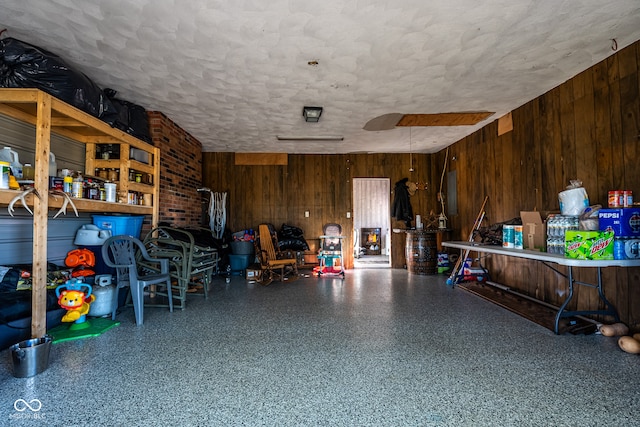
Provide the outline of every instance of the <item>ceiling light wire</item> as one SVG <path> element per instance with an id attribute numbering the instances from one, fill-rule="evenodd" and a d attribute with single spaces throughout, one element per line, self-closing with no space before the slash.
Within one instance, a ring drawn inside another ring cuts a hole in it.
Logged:
<path id="1" fill-rule="evenodd" d="M 442 192 L 445 175 L 447 169 L 449 152 L 449 146 L 447 146 L 445 154 L 445 159 L 441 176 L 439 191 L 438 195 L 439 195 L 440 202 L 441 206 L 441 214 L 447 219 L 445 213 L 444 215 L 445 210 L 445 206 L 444 197 Z"/>
<path id="2" fill-rule="evenodd" d="M 410 167 L 409 172 L 413 172 L 414 171 L 412 157 L 412 128 L 410 125 L 409 129 L 410 133 Z"/>

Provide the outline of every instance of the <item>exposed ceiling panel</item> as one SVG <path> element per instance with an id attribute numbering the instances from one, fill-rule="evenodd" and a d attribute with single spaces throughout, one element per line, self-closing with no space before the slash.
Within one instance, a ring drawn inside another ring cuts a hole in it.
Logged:
<path id="1" fill-rule="evenodd" d="M 469 112 L 465 113 L 450 113 L 428 114 L 405 114 L 395 126 L 467 126 L 474 125 L 486 119 L 495 113 L 490 112 Z"/>
<path id="2" fill-rule="evenodd" d="M 636 0 L 488 0 L 480 2 L 473 0 L 426 1 L 422 0 L 326 0 L 314 3 L 303 0 L 108 0 L 3 0 L 0 6 L 0 28 L 8 28 L 6 34 L 55 52 L 93 79 L 100 87 L 117 89 L 119 97 L 163 113 L 202 142 L 205 151 L 317 153 L 378 152 L 434 152 L 458 140 L 556 86 L 614 53 L 614 38 L 619 50 L 640 39 L 640 2 Z M 412 128 L 411 142 L 408 127 L 396 126 L 374 132 L 364 129 L 370 121 L 392 113 L 423 115 L 489 110 L 495 114 L 473 125 Z M 277 141 L 276 135 L 343 135 L 344 141 Z M 306 123 L 300 112 L 305 104 L 324 107 L 319 123 Z"/>

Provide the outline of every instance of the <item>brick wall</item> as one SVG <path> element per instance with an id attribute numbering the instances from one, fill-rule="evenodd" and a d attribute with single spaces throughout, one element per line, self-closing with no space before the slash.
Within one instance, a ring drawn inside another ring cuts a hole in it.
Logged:
<path id="1" fill-rule="evenodd" d="M 161 152 L 160 173 L 159 222 L 167 222 L 175 226 L 197 226 L 201 224 L 202 208 L 202 196 L 196 190 L 202 186 L 202 144 L 162 113 L 149 111 L 148 113 L 151 136 L 154 145 L 160 148 Z"/>

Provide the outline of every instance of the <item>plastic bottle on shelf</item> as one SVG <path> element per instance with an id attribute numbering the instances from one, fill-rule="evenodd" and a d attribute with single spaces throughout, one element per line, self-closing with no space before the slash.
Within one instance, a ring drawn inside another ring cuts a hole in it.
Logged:
<path id="1" fill-rule="evenodd" d="M 13 176 L 17 179 L 22 179 L 23 175 L 23 167 L 21 163 L 20 165 L 18 153 L 9 147 L 4 147 L 0 154 L 0 160 L 8 162 L 10 166 Z"/>
<path id="2" fill-rule="evenodd" d="M 57 164 L 54 152 L 50 152 L 49 161 L 49 176 L 52 177 L 56 177 L 57 175 Z"/>
<path id="3" fill-rule="evenodd" d="M 83 179 L 82 175 L 78 172 L 74 177 L 73 175 L 72 187 L 72 191 L 71 196 L 75 198 L 83 198 Z"/>
<path id="4" fill-rule="evenodd" d="M 65 175 L 63 179 L 63 191 L 68 194 L 71 195 L 73 190 L 73 177 L 70 175 Z"/>

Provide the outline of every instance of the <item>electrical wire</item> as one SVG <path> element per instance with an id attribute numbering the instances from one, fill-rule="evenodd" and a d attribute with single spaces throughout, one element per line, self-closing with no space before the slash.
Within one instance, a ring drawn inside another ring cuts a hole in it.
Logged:
<path id="1" fill-rule="evenodd" d="M 448 162 L 449 147 L 447 147 L 446 150 L 445 157 L 445 161 L 443 167 L 440 183 L 439 191 L 441 208 L 441 213 L 444 215 L 445 208 L 444 203 L 444 198 L 442 194 L 443 184 Z M 446 214 L 445 217 L 446 219 Z"/>

